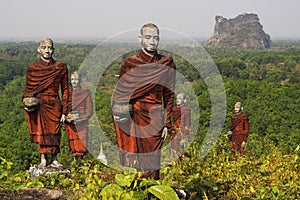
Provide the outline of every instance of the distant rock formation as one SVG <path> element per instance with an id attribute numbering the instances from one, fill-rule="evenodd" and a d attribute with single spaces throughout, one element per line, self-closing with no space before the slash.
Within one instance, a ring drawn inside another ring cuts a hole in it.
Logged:
<path id="1" fill-rule="evenodd" d="M 218 46 L 232 48 L 236 49 L 237 48 L 270 48 L 270 38 L 269 34 L 268 34 L 263 31 L 263 27 L 260 23 L 257 15 L 252 13 L 245 13 L 237 16 L 236 18 L 230 19 L 223 18 L 222 16 L 215 16 L 216 23 L 214 28 L 214 32 L 207 42 L 208 47 Z"/>

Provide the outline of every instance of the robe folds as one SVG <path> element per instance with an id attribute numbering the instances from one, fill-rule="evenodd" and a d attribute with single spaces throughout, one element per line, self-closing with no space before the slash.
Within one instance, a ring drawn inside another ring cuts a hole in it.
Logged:
<path id="1" fill-rule="evenodd" d="M 177 106 L 173 108 L 172 118 L 173 124 L 172 130 L 173 128 L 173 130 L 171 134 L 170 143 L 171 155 L 172 157 L 181 156 L 184 152 L 184 140 L 188 137 L 190 126 L 191 113 L 190 109 L 184 106 Z"/>
<path id="2" fill-rule="evenodd" d="M 162 137 L 162 131 L 164 127 L 171 128 L 171 117 L 174 99 L 174 90 L 176 70 L 172 57 L 155 54 L 151 56 L 142 49 L 139 53 L 125 59 L 121 66 L 119 79 L 114 92 L 113 107 L 118 101 L 128 102 L 133 108 L 133 112 L 130 113 L 127 121 L 121 122 L 114 121 L 116 131 L 116 135 L 120 152 L 120 163 L 125 166 L 133 167 L 140 171 L 151 171 L 160 169 L 160 150 L 164 141 Z"/>
<path id="3" fill-rule="evenodd" d="M 88 142 L 88 122 L 93 114 L 93 104 L 90 91 L 86 89 L 80 87 L 76 88 L 71 88 L 70 86 L 69 91 L 69 106 L 70 112 L 75 111 L 79 113 L 80 117 L 80 121 L 76 122 L 75 124 L 71 122 L 72 123 L 65 122 L 66 134 L 67 134 L 69 150 L 72 154 L 72 156 L 84 156 L 88 152 L 87 148 Z"/>
<path id="4" fill-rule="evenodd" d="M 240 154 L 244 154 L 244 148 L 242 147 L 242 143 L 243 141 L 247 142 L 248 138 L 249 130 L 248 115 L 241 112 L 237 113 L 239 114 L 232 114 L 231 119 L 231 126 L 230 130 L 232 131 L 232 136 L 230 140 L 230 147 L 234 154 L 236 153 L 234 152 L 239 152 Z"/>
<path id="5" fill-rule="evenodd" d="M 61 128 L 62 124 L 60 120 L 62 113 L 66 115 L 68 112 L 68 70 L 65 63 L 57 62 L 52 59 L 48 62 L 41 59 L 40 60 L 29 65 L 26 74 L 26 84 L 23 98 L 33 96 L 39 99 L 39 107 L 35 111 L 29 112 L 25 111 L 27 121 L 30 135 L 30 140 L 35 143 L 39 144 L 40 147 L 39 152 L 42 154 L 57 154 L 60 150 Z M 62 100 L 60 100 L 59 93 L 59 88 L 61 88 Z"/>

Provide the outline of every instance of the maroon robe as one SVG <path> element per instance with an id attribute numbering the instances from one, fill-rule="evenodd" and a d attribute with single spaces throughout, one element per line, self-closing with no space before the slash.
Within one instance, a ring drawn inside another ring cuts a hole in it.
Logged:
<path id="1" fill-rule="evenodd" d="M 70 87 L 69 90 L 69 105 L 70 111 L 75 111 L 79 112 L 80 117 L 80 121 L 75 124 L 72 121 L 71 123 L 65 122 L 66 133 L 68 139 L 69 151 L 72 152 L 72 156 L 83 156 L 88 152 L 87 148 L 88 138 L 88 122 L 91 117 L 93 113 L 93 105 L 91 95 L 89 90 L 81 88 L 82 87 L 74 88 Z"/>
<path id="2" fill-rule="evenodd" d="M 174 98 L 175 72 L 175 66 L 172 57 L 157 54 L 150 56 L 142 50 L 139 53 L 127 58 L 121 66 L 119 80 L 116 88 L 114 92 L 114 98 L 113 105 L 118 101 L 126 101 L 133 105 L 133 113 L 128 121 L 121 123 L 114 121 L 120 154 L 120 161 L 122 165 L 134 167 L 139 171 L 147 171 L 158 170 L 160 167 L 160 150 L 164 141 L 162 137 L 162 131 L 164 127 L 171 128 L 171 116 Z"/>
<path id="3" fill-rule="evenodd" d="M 239 114 L 232 114 L 231 119 L 231 126 L 230 130 L 232 131 L 232 135 L 230 141 L 230 148 L 234 156 L 236 155 L 236 152 L 240 153 L 242 156 L 244 153 L 244 149 L 242 146 L 242 142 L 245 141 L 245 143 L 248 139 L 249 127 L 248 119 L 248 115 L 241 112 L 237 113 Z"/>
<path id="4" fill-rule="evenodd" d="M 170 142 L 170 149 L 171 157 L 178 157 L 182 155 L 184 151 L 184 147 L 183 140 L 187 138 L 189 133 L 190 125 L 191 112 L 190 109 L 184 106 L 177 106 L 173 108 L 172 121 L 173 119 L 173 125 L 172 129 L 174 130 L 171 135 Z"/>
<path id="5" fill-rule="evenodd" d="M 61 133 L 60 131 L 62 123 L 60 121 L 62 113 L 66 115 L 68 111 L 67 103 L 68 99 L 68 70 L 65 63 L 57 62 L 52 59 L 48 62 L 41 59 L 40 60 L 29 65 L 27 70 L 26 79 L 26 84 L 23 98 L 33 96 L 39 98 L 39 107 L 35 111 L 31 112 L 25 111 L 30 135 L 30 140 L 35 143 L 39 144 L 40 148 L 39 152 L 42 154 L 57 154 L 60 150 L 60 146 Z M 62 99 L 62 103 L 59 97 L 59 87 L 61 87 Z"/>

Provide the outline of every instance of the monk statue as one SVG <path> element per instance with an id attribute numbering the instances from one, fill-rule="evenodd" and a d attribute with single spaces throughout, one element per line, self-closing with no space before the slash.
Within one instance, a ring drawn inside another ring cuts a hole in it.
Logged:
<path id="1" fill-rule="evenodd" d="M 63 123 L 68 112 L 68 70 L 66 64 L 62 62 L 58 62 L 53 59 L 54 48 L 53 41 L 48 38 L 40 40 L 38 50 L 40 57 L 39 61 L 31 63 L 28 67 L 26 74 L 26 84 L 24 93 L 22 98 L 30 135 L 30 140 L 35 143 L 39 144 L 39 152 L 41 155 L 41 161 L 38 167 L 43 169 L 46 165 L 47 160 L 46 155 L 51 154 L 52 158 L 51 167 L 63 167 L 57 160 L 57 155 L 60 151 L 61 129 Z M 59 96 L 59 88 L 61 88 L 61 99 Z"/>
<path id="2" fill-rule="evenodd" d="M 227 134 L 230 141 L 230 149 L 235 159 L 238 154 L 243 155 L 244 155 L 244 151 L 245 145 L 248 139 L 249 127 L 248 119 L 248 115 L 242 112 L 243 108 L 241 102 L 236 102 L 234 106 L 234 112 L 231 117 L 231 126 L 228 131 Z"/>
<path id="3" fill-rule="evenodd" d="M 68 114 L 66 118 L 65 124 L 66 132 L 68 140 L 69 151 L 71 152 L 75 161 L 78 157 L 83 158 L 87 154 L 88 150 L 87 151 L 88 139 L 88 124 L 89 120 L 93 114 L 93 104 L 90 91 L 81 87 L 81 75 L 76 71 L 71 74 L 71 86 L 73 86 L 69 88 L 69 108 L 70 112 Z"/>
<path id="4" fill-rule="evenodd" d="M 122 64 L 119 75 L 119 79 L 114 92 L 112 107 L 114 122 L 119 149 L 120 157 L 120 163 L 125 166 L 134 167 L 138 172 L 143 172 L 140 178 L 150 178 L 159 179 L 160 160 L 161 148 L 166 138 L 171 127 L 171 119 L 174 97 L 175 75 L 175 65 L 172 57 L 162 55 L 157 52 L 157 48 L 159 43 L 159 29 L 154 23 L 149 23 L 142 26 L 140 33 L 139 40 L 142 47 L 139 53 L 126 58 Z"/>
<path id="5" fill-rule="evenodd" d="M 185 93 L 179 93 L 177 96 L 176 101 L 176 105 L 173 109 L 172 120 L 173 122 L 170 140 L 170 150 L 171 158 L 173 159 L 180 158 L 181 156 L 184 152 L 184 145 L 189 133 L 190 125 L 191 112 L 189 108 L 185 106 L 186 102 L 187 102 Z"/>

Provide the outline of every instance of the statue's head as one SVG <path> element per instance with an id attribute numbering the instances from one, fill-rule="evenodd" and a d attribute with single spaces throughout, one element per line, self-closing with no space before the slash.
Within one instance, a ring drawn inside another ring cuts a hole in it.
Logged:
<path id="1" fill-rule="evenodd" d="M 236 102 L 234 106 L 234 111 L 236 114 L 242 111 L 243 109 L 242 103 L 240 102 Z"/>
<path id="2" fill-rule="evenodd" d="M 81 80 L 81 75 L 76 71 L 74 71 L 71 75 L 71 84 L 73 88 L 76 88 L 80 86 Z"/>
<path id="3" fill-rule="evenodd" d="M 146 23 L 148 24 L 143 25 L 140 32 L 139 41 L 142 46 L 148 53 L 152 53 L 156 51 L 159 43 L 159 29 L 155 24 L 151 23 Z"/>
<path id="4" fill-rule="evenodd" d="M 176 98 L 176 105 L 179 106 L 185 105 L 186 101 L 186 95 L 183 93 L 179 93 Z"/>
<path id="5" fill-rule="evenodd" d="M 49 38 L 45 38 L 41 40 L 40 40 L 38 49 L 37 49 L 39 53 L 43 59 L 48 60 L 52 58 L 54 51 L 53 41 Z"/>

